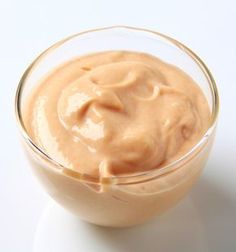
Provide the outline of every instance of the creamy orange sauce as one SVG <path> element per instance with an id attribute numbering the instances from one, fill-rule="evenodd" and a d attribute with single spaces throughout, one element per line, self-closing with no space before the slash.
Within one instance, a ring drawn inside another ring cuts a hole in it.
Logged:
<path id="1" fill-rule="evenodd" d="M 106 51 L 77 58 L 65 63 L 48 74 L 39 84 L 30 96 L 25 107 L 24 119 L 28 133 L 36 144 L 43 148 L 48 155 L 66 167 L 93 176 L 105 176 L 132 173 L 151 170 L 174 161 L 183 155 L 199 141 L 209 126 L 210 118 L 210 112 L 206 99 L 197 84 L 185 73 L 175 66 L 168 64 L 153 56 L 142 53 L 122 51 Z"/>

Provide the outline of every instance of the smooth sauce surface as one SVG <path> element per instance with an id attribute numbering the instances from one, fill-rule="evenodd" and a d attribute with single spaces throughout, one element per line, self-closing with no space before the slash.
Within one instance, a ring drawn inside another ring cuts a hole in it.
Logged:
<path id="1" fill-rule="evenodd" d="M 72 60 L 55 69 L 44 78 L 30 96 L 25 107 L 24 120 L 29 134 L 36 144 L 43 148 L 48 155 L 66 167 L 93 176 L 106 176 L 144 171 L 153 169 L 177 159 L 186 153 L 192 146 L 198 142 L 209 126 L 210 118 L 210 112 L 206 99 L 198 86 L 190 77 L 177 67 L 168 64 L 153 56 L 142 53 L 122 51 L 106 51 L 108 52 L 95 53 Z"/>

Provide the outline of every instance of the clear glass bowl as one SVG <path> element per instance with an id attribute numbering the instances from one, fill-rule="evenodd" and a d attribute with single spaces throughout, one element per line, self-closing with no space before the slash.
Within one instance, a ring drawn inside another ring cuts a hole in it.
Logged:
<path id="1" fill-rule="evenodd" d="M 55 44 L 41 54 L 26 70 L 19 84 L 16 95 L 16 116 L 23 140 L 27 155 L 30 161 L 32 169 L 48 193 L 59 203 L 64 207 L 87 221 L 99 225 L 117 227 L 122 227 L 136 225 L 162 213 L 177 203 L 190 189 L 199 176 L 206 162 L 213 141 L 219 107 L 219 99 L 216 85 L 212 76 L 206 66 L 198 56 L 180 42 L 157 32 L 129 27 L 117 26 L 83 32 L 69 37 Z M 198 84 L 207 98 L 211 112 L 211 123 L 208 130 L 199 142 L 186 154 L 179 159 L 170 164 L 151 171 L 132 174 L 128 176 L 115 176 L 106 178 L 100 181 L 65 167 L 49 156 L 30 138 L 24 125 L 23 114 L 24 103 L 32 88 L 38 84 L 39 80 L 51 70 L 66 61 L 84 54 L 108 50 L 119 50 L 138 51 L 148 53 L 158 57 L 165 61 L 177 66 L 190 75 Z"/>

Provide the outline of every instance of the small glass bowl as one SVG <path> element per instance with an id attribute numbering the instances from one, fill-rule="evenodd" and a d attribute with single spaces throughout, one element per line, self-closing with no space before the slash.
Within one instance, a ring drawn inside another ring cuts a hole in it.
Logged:
<path id="1" fill-rule="evenodd" d="M 155 216 L 159 215 L 177 203 L 190 189 L 199 176 L 207 160 L 213 141 L 219 107 L 219 99 L 216 85 L 211 74 L 201 59 L 188 48 L 181 43 L 165 35 L 150 30 L 121 26 L 115 26 L 92 30 L 76 34 L 56 43 L 36 58 L 32 64 L 28 67 L 18 85 L 15 102 L 17 122 L 20 129 L 27 155 L 30 161 L 32 169 L 48 193 L 53 198 L 64 207 L 87 221 L 98 225 L 114 227 L 125 227 L 139 224 Z M 211 113 L 211 122 L 208 130 L 195 146 L 179 159 L 165 166 L 147 172 L 137 173 L 126 176 L 112 176 L 99 181 L 86 174 L 83 174 L 65 167 L 52 158 L 31 139 L 24 124 L 23 107 L 28 95 L 34 86 L 38 84 L 39 80 L 51 70 L 66 61 L 85 54 L 109 50 L 117 50 L 136 51 L 148 53 L 158 57 L 167 62 L 177 66 L 191 76 L 201 88 L 208 101 Z"/>

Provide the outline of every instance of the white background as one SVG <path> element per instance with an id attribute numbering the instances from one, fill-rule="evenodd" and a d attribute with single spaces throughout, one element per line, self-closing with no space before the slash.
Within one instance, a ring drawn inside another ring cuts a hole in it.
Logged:
<path id="1" fill-rule="evenodd" d="M 204 252 L 221 252 L 236 251 L 236 107 L 236 6 L 235 1 L 206 1 L 202 0 L 194 1 L 187 0 L 183 1 L 116 0 L 52 1 L 48 0 L 34 1 L 6 1 L 0 0 L 0 159 L 2 163 L 1 167 L 0 194 L 0 252 L 20 251 L 25 252 L 31 251 L 44 252 L 64 251 L 101 252 L 159 252 Z M 14 116 L 14 94 L 19 79 L 26 67 L 41 51 L 60 39 L 71 34 L 91 28 L 107 26 L 121 24 L 147 28 L 157 30 L 176 38 L 186 44 L 202 57 L 211 70 L 218 85 L 221 99 L 221 110 L 216 140 L 211 156 L 203 175 L 186 199 L 154 222 L 133 229 L 117 230 L 100 228 L 84 223 L 66 212 L 50 200 L 31 173 L 19 143 L 18 133 Z"/>

